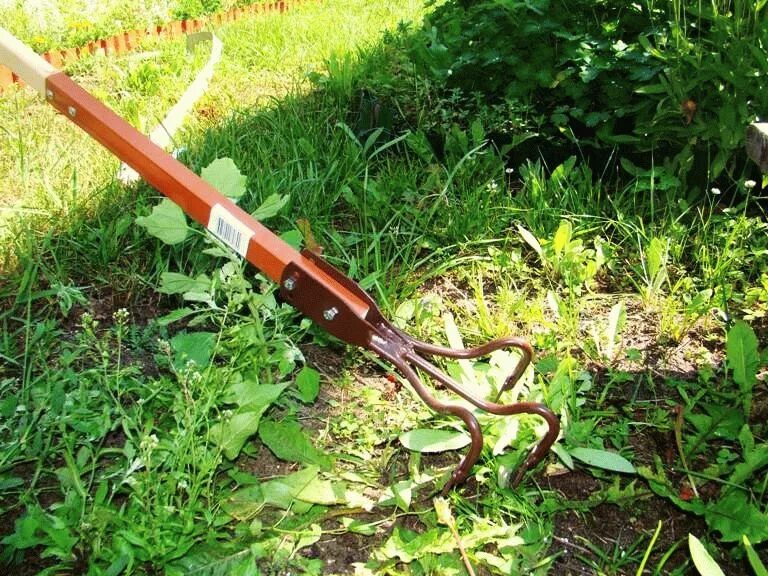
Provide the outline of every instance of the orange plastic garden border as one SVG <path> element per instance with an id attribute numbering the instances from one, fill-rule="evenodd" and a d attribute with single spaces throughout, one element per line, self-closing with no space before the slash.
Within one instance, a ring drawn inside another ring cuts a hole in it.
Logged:
<path id="1" fill-rule="evenodd" d="M 104 55 L 121 54 L 135 50 L 146 37 L 173 38 L 202 31 L 208 24 L 215 27 L 260 13 L 275 12 L 284 13 L 294 6 L 311 1 L 322 1 L 320 0 L 289 0 L 277 2 L 252 4 L 199 18 L 171 22 L 144 29 L 134 29 L 103 39 L 91 41 L 81 46 L 48 51 L 40 56 L 56 68 L 62 68 L 73 63 L 86 56 L 99 53 Z M 0 90 L 11 84 L 23 81 L 9 67 L 0 62 Z"/>

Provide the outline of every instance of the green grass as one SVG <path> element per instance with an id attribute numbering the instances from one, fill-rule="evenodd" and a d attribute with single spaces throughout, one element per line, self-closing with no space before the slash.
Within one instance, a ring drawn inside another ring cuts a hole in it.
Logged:
<path id="1" fill-rule="evenodd" d="M 286 16 L 264 15 L 221 28 L 225 51 L 210 89 L 178 140 L 182 160 L 198 172 L 216 158 L 231 157 L 248 182 L 240 204 L 253 211 L 276 193 L 288 200 L 266 223 L 292 241 L 308 240 L 307 224 L 329 260 L 361 282 L 406 331 L 435 342 L 448 342 L 452 316 L 468 345 L 511 333 L 526 335 L 537 347 L 537 362 L 515 394 L 546 403 L 560 415 L 564 430 L 555 452 L 515 490 L 507 486 L 511 473 L 541 432 L 539 419 L 480 417 L 487 445 L 469 483 L 442 502 L 431 499 L 459 456 L 408 451 L 399 439 L 404 431 L 427 428 L 460 435 L 456 419 L 435 416 L 368 354 L 345 350 L 275 297 L 275 287 L 199 231 L 173 247 L 160 243 L 134 222 L 157 205 L 158 195 L 143 185 L 125 189 L 113 181 L 117 163 L 21 89 L 0 98 L 4 177 L 22 192 L 22 206 L 8 211 L 0 312 L 0 513 L 4 526 L 0 559 L 10 570 L 182 574 L 465 574 L 467 560 L 478 573 L 505 574 L 684 574 L 692 570 L 686 535 L 693 531 L 730 573 L 749 573 L 742 559 L 741 529 L 764 556 L 766 429 L 760 415 L 765 406 L 766 225 L 751 203 L 680 202 L 669 188 L 648 190 L 648 178 L 615 179 L 575 158 L 554 166 L 543 159 L 512 166 L 480 124 L 442 126 L 442 142 L 416 122 L 439 104 L 404 56 L 417 34 L 397 21 L 421 18 L 418 1 L 309 4 Z M 147 59 L 87 60 L 70 72 L 143 130 L 166 108 L 206 56 L 204 50 L 188 61 L 179 42 L 147 47 L 160 53 Z M 499 355 L 469 371 L 448 365 L 482 391 L 492 388 L 512 358 Z M 617 473 L 627 460 L 635 472 Z"/>
<path id="2" fill-rule="evenodd" d="M 235 7 L 257 3 L 244 0 L 140 0 L 92 2 L 85 0 L 64 0 L 55 2 L 5 2 L 0 5 L 0 18 L 9 31 L 22 38 L 38 52 L 81 46 L 92 40 L 105 39 L 115 34 L 134 29 L 143 29 L 175 20 L 195 18 L 229 10 Z"/>
<path id="3" fill-rule="evenodd" d="M 106 189 L 114 182 L 120 163 L 81 131 L 28 90 L 10 87 L 0 101 L 0 121 L 3 149 L 9 151 L 0 162 L 0 172 L 7 185 L 0 196 L 0 233 L 6 238 L 16 232 L 15 227 L 23 217 L 25 226 L 32 222 L 61 222 L 80 210 L 91 210 L 110 192 Z M 146 43 L 144 51 L 114 60 L 103 57 L 89 57 L 73 66 L 71 72 L 76 79 L 140 130 L 148 132 L 162 119 L 166 111 L 178 98 L 207 57 L 202 48 L 193 55 L 186 55 L 183 41 L 159 42 Z M 120 90 L 110 91 L 110 87 L 120 86 Z"/>

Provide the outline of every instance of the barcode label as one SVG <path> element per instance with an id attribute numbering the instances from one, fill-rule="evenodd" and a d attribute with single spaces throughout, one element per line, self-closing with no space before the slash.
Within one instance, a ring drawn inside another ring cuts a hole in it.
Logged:
<path id="1" fill-rule="evenodd" d="M 221 204 L 217 204 L 212 207 L 207 228 L 217 237 L 242 256 L 245 257 L 247 252 L 249 242 L 254 233 L 251 229 L 240 221 L 225 208 Z"/>

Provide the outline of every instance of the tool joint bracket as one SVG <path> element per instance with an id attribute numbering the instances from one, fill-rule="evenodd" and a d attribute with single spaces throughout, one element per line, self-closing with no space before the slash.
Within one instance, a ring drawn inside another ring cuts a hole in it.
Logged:
<path id="1" fill-rule="evenodd" d="M 371 340 L 377 333 L 377 325 L 384 320 L 375 303 L 356 283 L 345 276 L 316 253 L 305 249 L 301 254 L 302 258 L 287 265 L 283 272 L 280 283 L 280 295 L 284 300 L 292 305 L 326 331 L 344 342 L 369 349 Z"/>

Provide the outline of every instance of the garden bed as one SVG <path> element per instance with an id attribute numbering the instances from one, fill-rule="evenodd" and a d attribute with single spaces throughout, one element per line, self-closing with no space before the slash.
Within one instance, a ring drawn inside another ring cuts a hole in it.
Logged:
<path id="1" fill-rule="evenodd" d="M 460 336 L 468 346 L 512 333 L 531 340 L 537 359 L 513 394 L 545 403 L 559 415 L 563 431 L 554 451 L 515 488 L 508 485 L 511 473 L 543 431 L 538 417 L 480 417 L 487 444 L 468 481 L 441 500 L 440 489 L 461 458 L 462 450 L 418 451 L 404 434 L 416 430 L 460 442 L 465 433 L 459 420 L 432 413 L 387 365 L 326 335 L 281 301 L 272 283 L 186 219 L 174 223 L 183 234 L 169 244 L 154 237 L 158 194 L 144 185 L 125 187 L 115 181 L 115 162 L 17 86 L 0 96 L 0 177 L 26 196 L 6 202 L 6 253 L 2 254 L 0 366 L 0 562 L 14 574 L 103 571 L 115 574 L 693 574 L 712 558 L 729 574 L 759 574 L 759 559 L 766 563 L 766 313 L 768 309 L 768 225 L 755 197 L 761 190 L 735 171 L 727 194 L 694 187 L 668 162 L 657 170 L 614 159 L 603 166 L 589 165 L 577 139 L 557 141 L 560 159 L 504 148 L 537 128 L 550 138 L 565 113 L 518 100 L 489 108 L 440 79 L 451 35 L 469 29 L 422 27 L 420 2 L 329 1 L 300 5 L 285 18 L 260 13 L 222 26 L 223 57 L 209 91 L 176 144 L 179 158 L 199 174 L 225 169 L 242 205 L 293 245 L 324 245 L 326 258 L 362 284 L 401 328 L 438 344 Z M 155 40 L 153 57 L 80 60 L 72 75 L 139 126 L 160 115 L 205 54 L 198 54 L 189 67 L 180 42 Z M 492 389 L 515 357 L 498 355 L 469 369 L 448 363 L 445 367 L 475 390 Z M 658 26 L 675 16 L 643 3 L 620 12 L 649 10 Z M 609 82 L 612 59 L 600 66 L 601 81 Z M 692 124 L 712 113 L 702 108 Z"/>

